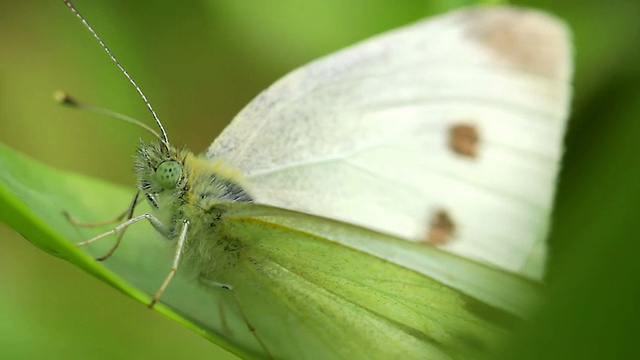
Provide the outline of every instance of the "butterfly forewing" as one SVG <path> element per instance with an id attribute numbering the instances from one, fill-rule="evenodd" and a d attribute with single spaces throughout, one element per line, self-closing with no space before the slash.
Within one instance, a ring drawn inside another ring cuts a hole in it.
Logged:
<path id="1" fill-rule="evenodd" d="M 207 157 L 224 159 L 245 172 L 248 190 L 257 202 L 338 219 L 409 239 L 437 244 L 457 253 L 539 279 L 544 261 L 544 240 L 559 163 L 569 97 L 570 53 L 567 31 L 563 24 L 543 13 L 511 7 L 481 7 L 466 9 L 389 32 L 312 63 L 287 75 L 252 101 L 208 149 Z M 446 219 L 444 228 L 437 219 Z"/>

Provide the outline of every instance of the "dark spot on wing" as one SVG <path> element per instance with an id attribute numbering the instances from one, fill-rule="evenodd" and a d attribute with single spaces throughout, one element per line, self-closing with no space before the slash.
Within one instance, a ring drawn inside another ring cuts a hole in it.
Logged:
<path id="1" fill-rule="evenodd" d="M 566 79 L 570 70 L 570 62 L 571 54 L 567 32 L 565 26 L 552 17 L 537 11 L 513 8 L 504 8 L 498 12 L 496 8 L 488 7 L 480 7 L 475 10 L 465 12 L 466 17 L 463 21 L 467 38 L 472 40 L 487 50 L 498 59 L 505 61 L 517 67 L 548 77 Z"/>
<path id="2" fill-rule="evenodd" d="M 433 214 L 430 223 L 430 228 L 427 237 L 426 242 L 433 245 L 442 245 L 447 243 L 453 239 L 455 235 L 455 230 L 456 228 L 455 223 L 449 213 L 442 209 L 440 209 Z"/>
<path id="3" fill-rule="evenodd" d="M 476 158 L 477 154 L 479 139 L 479 135 L 475 126 L 467 124 L 458 124 L 452 126 L 449 130 L 449 136 L 448 143 L 451 150 L 457 154 L 460 155 L 471 158 Z"/>

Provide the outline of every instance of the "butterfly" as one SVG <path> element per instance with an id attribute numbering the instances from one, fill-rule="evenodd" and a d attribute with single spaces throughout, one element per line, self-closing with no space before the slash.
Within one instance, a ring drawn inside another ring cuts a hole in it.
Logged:
<path id="1" fill-rule="evenodd" d="M 134 169 L 139 184 L 125 223 L 86 242 L 124 231 L 136 223 L 147 221 L 166 239 L 175 244 L 174 264 L 151 302 L 162 301 L 221 338 L 241 356 L 272 358 L 466 358 L 499 350 L 513 327 L 520 325 L 531 283 L 524 278 L 542 279 L 547 226 L 562 150 L 562 140 L 568 112 L 572 66 L 569 33 L 564 23 L 542 12 L 514 7 L 470 7 L 394 30 L 313 62 L 285 76 L 250 102 L 201 156 L 171 143 L 160 122 L 155 141 L 140 144 Z M 198 294 L 186 301 L 171 296 L 172 281 L 181 276 L 191 279 Z M 143 200 L 149 203 L 152 211 L 134 217 L 134 208 Z"/>

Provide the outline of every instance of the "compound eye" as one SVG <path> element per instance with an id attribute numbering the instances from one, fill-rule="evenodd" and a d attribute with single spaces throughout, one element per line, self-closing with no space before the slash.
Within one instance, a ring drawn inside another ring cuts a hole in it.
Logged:
<path id="1" fill-rule="evenodd" d="M 165 161 L 158 166 L 155 173 L 155 179 L 163 189 L 171 189 L 175 187 L 180 178 L 182 172 L 182 168 L 180 164 L 176 161 Z"/>

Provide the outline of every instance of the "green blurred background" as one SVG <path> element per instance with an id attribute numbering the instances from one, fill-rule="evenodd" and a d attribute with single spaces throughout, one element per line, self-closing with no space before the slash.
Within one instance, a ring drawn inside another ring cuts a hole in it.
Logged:
<path id="1" fill-rule="evenodd" d="M 509 358 L 628 358 L 635 347 L 640 309 L 640 218 L 640 162 L 638 158 L 640 126 L 640 55 L 640 2 L 635 0 L 591 1 L 549 1 L 512 2 L 546 9 L 567 20 L 574 29 L 576 52 L 575 98 L 551 239 L 550 282 L 550 304 L 540 313 L 530 333 L 524 334 Z M 369 0 L 241 1 L 192 1 L 178 2 L 106 0 L 75 0 L 77 5 L 144 89 L 162 119 L 173 142 L 187 144 L 195 151 L 203 151 L 240 108 L 261 90 L 296 66 L 383 31 L 462 4 L 466 1 L 373 1 Z M 132 184 L 131 160 L 140 136 L 148 136 L 135 127 L 58 106 L 52 100 L 53 90 L 63 89 L 83 99 L 152 123 L 144 105 L 98 45 L 60 1 L 0 1 L 0 141 L 46 163 L 123 184 Z M 66 263 L 42 252 L 0 223 L 0 359 L 57 359 L 114 358 L 195 359 L 232 357 L 196 335 L 153 312 Z"/>

